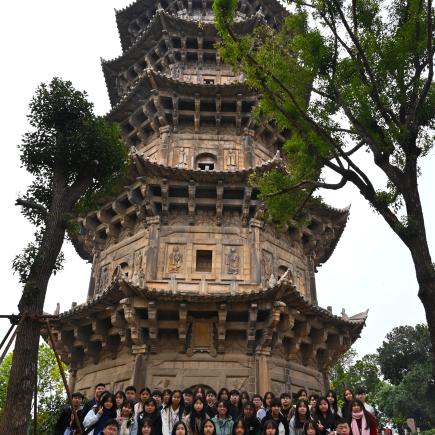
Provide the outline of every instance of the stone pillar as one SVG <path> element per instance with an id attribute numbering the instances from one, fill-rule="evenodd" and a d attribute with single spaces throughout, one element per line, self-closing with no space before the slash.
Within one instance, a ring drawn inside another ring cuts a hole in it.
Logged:
<path id="1" fill-rule="evenodd" d="M 316 305 L 318 304 L 317 297 L 316 287 L 315 274 L 314 255 L 309 255 L 308 258 L 308 269 L 309 277 L 310 295 L 312 304 Z"/>
<path id="2" fill-rule="evenodd" d="M 261 256 L 260 231 L 263 227 L 263 222 L 259 220 L 255 219 L 251 219 L 249 226 L 251 234 L 251 279 L 253 283 L 260 284 L 261 282 L 261 264 L 260 266 Z"/>
<path id="3" fill-rule="evenodd" d="M 243 150 L 244 160 L 244 167 L 247 168 L 253 167 L 255 163 L 253 145 L 253 138 L 255 134 L 255 132 L 256 131 L 245 128 L 244 131 L 242 139 Z"/>
<path id="4" fill-rule="evenodd" d="M 146 255 L 146 269 L 145 274 L 146 280 L 155 280 L 157 277 L 157 266 L 159 246 L 160 224 L 160 216 L 154 216 L 152 217 L 147 217 L 146 222 L 149 227 L 149 244 L 148 249 Z"/>
<path id="5" fill-rule="evenodd" d="M 68 385 L 71 393 L 75 392 L 76 384 L 77 371 L 76 369 L 72 369 L 70 372 L 69 378 L 68 381 Z"/>
<path id="6" fill-rule="evenodd" d="M 170 138 L 171 130 L 170 132 L 171 128 L 170 126 L 164 126 L 159 128 L 160 138 L 160 150 L 159 148 L 160 159 L 159 163 L 166 165 L 168 165 L 169 164 L 168 159 L 169 151 L 168 153 L 169 147 Z"/>
<path id="7" fill-rule="evenodd" d="M 259 350 L 257 353 L 257 383 L 256 388 L 259 394 L 263 397 L 266 392 L 270 391 L 270 385 L 269 364 L 269 360 L 270 352 L 263 350 Z"/>
<path id="8" fill-rule="evenodd" d="M 135 357 L 134 365 L 133 369 L 132 378 L 131 380 L 133 385 L 139 390 L 146 384 L 146 355 L 142 353 L 137 353 Z"/>

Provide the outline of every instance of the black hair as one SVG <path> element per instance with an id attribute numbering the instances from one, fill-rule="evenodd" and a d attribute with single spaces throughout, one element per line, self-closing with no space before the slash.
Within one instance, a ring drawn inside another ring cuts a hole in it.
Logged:
<path id="1" fill-rule="evenodd" d="M 131 385 L 127 387 L 126 386 L 125 392 L 130 391 L 134 391 L 135 393 L 137 392 L 136 388 L 132 385 Z"/>
<path id="2" fill-rule="evenodd" d="M 95 385 L 95 389 L 101 386 L 105 388 L 105 384 L 103 383 L 99 383 Z"/>
<path id="3" fill-rule="evenodd" d="M 209 394 L 214 394 L 212 395 L 217 396 L 217 394 L 215 390 L 211 388 L 206 391 L 206 396 Z"/>
<path id="4" fill-rule="evenodd" d="M 185 431 L 185 434 L 187 435 L 188 431 L 187 427 L 184 421 L 180 420 L 178 422 L 174 424 L 171 435 L 175 435 L 176 433 L 176 429 L 180 424 L 184 427 Z"/>
<path id="5" fill-rule="evenodd" d="M 228 418 L 230 409 L 230 402 L 226 400 L 218 400 L 216 404 L 216 413 L 218 408 L 220 404 L 223 404 L 227 410 L 226 415 L 225 417 Z M 215 414 L 218 415 L 218 414 L 219 413 Z"/>
<path id="6" fill-rule="evenodd" d="M 306 421 L 303 426 L 303 431 L 304 435 L 307 435 L 307 432 L 309 428 L 314 429 L 316 434 L 317 435 L 318 435 L 320 431 L 319 430 L 316 423 L 312 420 L 308 420 L 310 421 Z"/>
<path id="7" fill-rule="evenodd" d="M 151 428 L 151 435 L 153 434 L 153 421 L 151 418 L 147 417 L 146 417 L 142 419 L 140 425 L 140 429 L 138 426 L 138 435 L 140 435 L 142 432 L 142 428 L 145 426 L 147 426 Z M 186 433 L 187 435 L 187 430 Z"/>
<path id="8" fill-rule="evenodd" d="M 198 386 L 196 386 L 193 392 L 193 396 L 197 396 L 199 391 L 201 391 L 200 395 L 201 393 L 204 399 L 206 395 L 205 389 L 200 385 Z"/>
<path id="9" fill-rule="evenodd" d="M 273 406 L 277 406 L 281 407 L 282 406 L 281 404 L 281 400 L 279 398 L 275 397 L 273 398 L 272 398 L 270 406 L 272 408 Z"/>
<path id="10" fill-rule="evenodd" d="M 284 398 L 289 398 L 291 399 L 290 393 L 286 392 L 282 392 L 284 393 L 281 393 L 280 398 L 281 401 Z"/>
<path id="11" fill-rule="evenodd" d="M 300 396 L 301 398 L 302 393 L 306 393 L 305 394 L 308 398 L 308 394 L 306 390 L 304 389 L 300 389 L 297 393 L 297 398 L 299 399 Z"/>
<path id="12" fill-rule="evenodd" d="M 202 424 L 205 420 L 207 416 L 205 409 L 206 404 L 205 404 L 204 400 L 201 396 L 197 396 L 192 400 L 192 405 L 190 411 L 190 427 L 192 434 L 195 434 L 196 430 L 195 431 L 196 418 L 199 418 L 201 422 L 201 426 L 203 425 Z M 194 406 L 197 401 L 199 401 L 203 404 L 203 408 L 202 409 L 199 413 L 195 411 L 195 406 Z"/>
<path id="13" fill-rule="evenodd" d="M 312 401 L 310 400 L 315 399 L 317 402 L 319 399 L 319 395 L 315 393 L 311 393 L 309 396 L 309 401 Z"/>
<path id="14" fill-rule="evenodd" d="M 353 400 L 355 395 L 354 394 L 353 390 L 351 388 L 347 387 L 345 387 L 343 391 L 343 398 L 345 405 L 348 401 L 346 399 L 346 391 L 350 391 L 352 395 L 352 400 Z"/>
<path id="15" fill-rule="evenodd" d="M 263 403 L 263 399 L 261 395 L 257 393 L 253 395 L 251 401 L 252 399 L 252 403 L 255 398 L 260 398 Z"/>
<path id="16" fill-rule="evenodd" d="M 80 392 L 73 392 L 71 395 L 72 398 L 77 397 L 79 397 L 83 399 L 84 397 L 82 393 Z"/>
<path id="17" fill-rule="evenodd" d="M 331 395 L 334 399 L 334 404 L 333 402 L 332 409 L 333 409 L 335 414 L 337 414 L 338 410 L 338 403 L 336 391 L 331 389 L 327 391 L 325 397 L 327 397 Z"/>
<path id="18" fill-rule="evenodd" d="M 151 390 L 147 387 L 145 387 L 141 389 L 139 393 L 140 394 L 141 394 L 146 391 L 148 392 L 151 397 Z"/>
<path id="19" fill-rule="evenodd" d="M 143 403 L 144 409 L 145 407 L 145 406 L 149 404 L 153 404 L 156 408 L 157 410 L 157 403 L 154 398 L 150 397 L 146 399 Z M 142 411 L 145 412 L 145 409 Z"/>
<path id="20" fill-rule="evenodd" d="M 275 435 L 279 435 L 279 429 L 278 424 L 272 419 L 270 419 L 266 421 L 263 426 L 263 435 L 265 435 L 267 430 L 269 427 L 273 427 L 275 430 Z"/>
<path id="21" fill-rule="evenodd" d="M 182 391 L 178 389 L 171 391 L 171 393 L 170 397 L 168 401 L 164 406 L 165 409 L 168 408 L 172 407 L 172 402 L 173 396 L 175 393 L 179 393 L 180 397 L 179 412 L 180 419 L 183 416 L 185 408 Z"/>
<path id="22" fill-rule="evenodd" d="M 240 394 L 240 401 L 241 403 L 243 399 L 246 399 L 249 404 L 250 400 L 250 397 L 248 392 L 246 391 L 241 391 Z"/>
<path id="23" fill-rule="evenodd" d="M 204 433 L 204 428 L 206 423 L 210 421 L 213 426 L 214 430 L 213 434 L 216 434 L 216 426 L 212 419 L 208 418 L 206 418 L 203 422 L 201 426 L 200 434 L 203 435 Z"/>
<path id="24" fill-rule="evenodd" d="M 156 396 L 160 396 L 158 397 L 162 398 L 162 392 L 159 390 L 153 390 L 151 394 L 152 397 Z"/>
<path id="25" fill-rule="evenodd" d="M 351 421 L 352 417 L 352 408 L 354 405 L 358 405 L 361 409 L 363 411 L 366 422 L 366 428 L 364 429 L 370 429 L 370 422 L 371 420 L 370 413 L 366 410 L 362 401 L 358 399 L 353 399 L 349 404 L 349 422 Z"/>
<path id="26" fill-rule="evenodd" d="M 136 406 L 132 400 L 124 400 L 124 401 L 121 406 L 121 413 L 123 407 L 127 407 L 131 409 L 130 420 L 133 418 L 134 420 L 135 414 L 134 406 Z M 130 421 L 127 423 L 127 427 L 129 427 L 131 425 L 131 421 Z"/>
<path id="27" fill-rule="evenodd" d="M 273 392 L 269 391 L 265 393 L 263 399 L 263 405 L 266 409 L 266 398 L 270 395 L 272 400 L 275 396 L 275 394 Z"/>
<path id="28" fill-rule="evenodd" d="M 234 435 L 236 434 L 236 430 L 237 426 L 241 423 L 244 429 L 244 434 L 246 435 L 248 432 L 245 421 L 244 420 L 242 417 L 240 417 L 236 419 L 233 425 L 232 431 L 232 435 Z"/>
<path id="29" fill-rule="evenodd" d="M 366 389 L 364 387 L 360 386 L 359 386 L 355 388 L 355 394 L 366 394 Z"/>
<path id="30" fill-rule="evenodd" d="M 336 427 L 340 425 L 347 424 L 349 427 L 349 421 L 346 419 L 342 417 L 338 417 L 336 421 Z"/>
<path id="31" fill-rule="evenodd" d="M 191 395 L 193 396 L 193 392 L 192 389 L 188 388 L 185 388 L 182 392 L 182 394 L 186 394 Z"/>
<path id="32" fill-rule="evenodd" d="M 217 398 L 218 401 L 222 400 L 222 399 L 221 395 L 222 397 L 223 392 L 227 392 L 226 393 L 228 397 L 229 400 L 230 393 L 229 395 L 229 390 L 226 388 L 224 387 L 220 389 L 218 393 Z"/>
<path id="33" fill-rule="evenodd" d="M 172 390 L 167 388 L 168 389 L 164 389 L 162 392 L 162 399 L 164 395 L 167 394 L 170 396 L 172 395 Z"/>
<path id="34" fill-rule="evenodd" d="M 117 429 L 119 429 L 119 427 L 118 422 L 113 418 L 111 418 L 109 419 L 103 423 L 103 429 L 107 428 L 109 426 L 116 426 Z"/>
<path id="35" fill-rule="evenodd" d="M 108 400 L 111 400 L 113 405 L 109 412 L 110 416 L 110 418 L 116 418 L 116 409 L 114 397 L 110 392 L 106 392 L 102 394 L 102 395 L 99 402 L 99 407 L 104 405 Z"/>
<path id="36" fill-rule="evenodd" d="M 308 404 L 308 402 L 304 400 L 298 400 L 296 404 L 295 411 L 295 428 L 301 428 L 303 427 L 303 423 L 310 420 L 310 412 Z M 300 416 L 298 410 L 301 405 L 305 406 L 307 410 L 306 417 L 304 422 L 300 421 Z"/>
<path id="37" fill-rule="evenodd" d="M 249 403 L 245 403 L 243 406 L 243 409 L 250 408 L 252 408 L 255 412 L 255 406 L 253 402 L 247 402 Z"/>

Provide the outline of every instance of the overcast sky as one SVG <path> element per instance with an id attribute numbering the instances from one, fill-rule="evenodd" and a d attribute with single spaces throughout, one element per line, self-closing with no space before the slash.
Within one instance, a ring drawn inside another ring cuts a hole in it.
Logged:
<path id="1" fill-rule="evenodd" d="M 20 166 L 17 144 L 27 128 L 26 116 L 29 102 L 38 84 L 50 81 L 54 75 L 71 80 L 76 88 L 87 91 L 98 114 L 105 114 L 110 107 L 99 58 L 110 59 L 119 56 L 121 51 L 115 20 L 114 8 L 121 9 L 130 3 L 125 0 L 86 1 L 43 0 L 37 1 L 23 0 L 3 3 L 0 7 L 0 39 L 2 59 L 0 73 L 2 92 L 0 107 L 2 123 L 2 169 L 0 173 L 2 190 L 1 239 L 0 262 L 3 293 L 0 314 L 16 313 L 21 290 L 17 277 L 11 272 L 11 260 L 32 239 L 33 229 L 21 215 L 14 202 L 19 192 L 24 192 L 30 178 Z M 351 187 L 324 195 L 330 204 L 340 208 L 351 204 L 351 213 L 347 227 L 331 259 L 317 272 L 317 288 L 319 304 L 324 307 L 331 305 L 337 315 L 343 307 L 350 316 L 370 308 L 367 324 L 355 346 L 360 356 L 376 350 L 385 336 L 393 327 L 406 324 L 414 325 L 425 321 L 423 308 L 417 297 L 417 284 L 410 256 L 406 249 L 379 216 L 378 217 Z M 58 301 L 61 305 L 61 311 L 68 309 L 73 301 L 81 303 L 85 300 L 89 281 L 90 265 L 81 260 L 70 245 L 65 245 L 66 262 L 64 271 L 51 279 L 44 309 L 52 314 Z M 429 242 L 433 255 L 435 243 L 435 159 L 433 151 L 424 163 L 420 185 Z M 7 331 L 8 323 L 0 320 L 0 337 Z M 378 173 L 371 174 L 378 179 Z"/>

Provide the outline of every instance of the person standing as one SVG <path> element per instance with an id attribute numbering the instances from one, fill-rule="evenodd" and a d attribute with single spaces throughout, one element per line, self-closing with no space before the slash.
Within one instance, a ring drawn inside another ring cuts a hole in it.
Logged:
<path id="1" fill-rule="evenodd" d="M 171 435 L 173 428 L 178 422 L 182 420 L 184 412 L 184 407 L 182 399 L 182 394 L 181 390 L 174 390 L 171 395 L 168 402 L 164 407 L 161 413 L 162 425 L 162 431 L 163 435 Z"/>
<path id="2" fill-rule="evenodd" d="M 360 387 L 356 389 L 355 394 L 355 398 L 359 400 L 364 404 L 364 408 L 374 416 L 375 416 L 375 409 L 371 405 L 366 402 L 367 394 L 367 393 L 365 389 L 366 388 Z"/>
<path id="3" fill-rule="evenodd" d="M 350 410 L 351 414 L 350 427 L 352 435 L 377 435 L 377 427 L 375 419 L 373 415 L 364 408 L 364 403 L 357 399 L 355 399 L 350 402 Z"/>
<path id="4" fill-rule="evenodd" d="M 85 417 L 92 408 L 98 404 L 101 398 L 102 394 L 106 391 L 105 386 L 106 385 L 102 383 L 98 383 L 95 387 L 94 392 L 94 394 L 93 398 L 86 402 L 83 408 L 83 412 L 82 413 L 84 419 Z"/>
<path id="5" fill-rule="evenodd" d="M 287 420 L 281 413 L 281 402 L 279 398 L 272 398 L 270 406 L 270 410 L 266 414 L 262 421 L 263 426 L 268 420 L 272 420 L 276 423 L 278 427 L 278 431 L 279 435 L 289 435 L 289 425 Z"/>
<path id="6" fill-rule="evenodd" d="M 54 429 L 54 435 L 64 435 L 66 429 L 74 430 L 76 429 L 76 425 L 74 421 L 74 417 L 73 408 L 76 412 L 83 432 L 84 428 L 82 422 L 84 418 L 83 413 L 83 396 L 81 392 L 75 392 L 71 394 L 72 400 L 72 406 L 67 406 L 63 408 Z"/>
<path id="7" fill-rule="evenodd" d="M 229 402 L 221 400 L 217 405 L 217 414 L 211 419 L 215 425 L 216 429 L 216 435 L 231 435 L 233 427 L 234 422 L 229 413 L 229 406 L 230 408 Z"/>

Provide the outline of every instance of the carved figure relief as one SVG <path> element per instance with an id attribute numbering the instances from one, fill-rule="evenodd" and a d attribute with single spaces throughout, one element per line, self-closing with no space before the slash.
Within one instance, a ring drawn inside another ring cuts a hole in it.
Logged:
<path id="1" fill-rule="evenodd" d="M 269 284 L 269 281 L 273 273 L 273 257 L 271 253 L 267 251 L 263 250 L 262 253 L 261 265 L 262 279 L 263 284 L 266 288 Z"/>
<path id="2" fill-rule="evenodd" d="M 236 152 L 234 149 L 230 149 L 228 152 L 226 161 L 229 169 L 235 169 L 237 165 L 237 157 Z"/>
<path id="3" fill-rule="evenodd" d="M 298 291 L 304 295 L 306 295 L 307 291 L 306 287 L 306 283 L 305 274 L 303 270 L 302 269 L 298 269 L 297 271 L 296 278 L 296 282 Z"/>
<path id="4" fill-rule="evenodd" d="M 137 286 L 141 285 L 143 281 L 145 275 L 143 269 L 143 255 L 141 251 L 137 251 L 134 255 L 134 271 L 132 279 L 132 283 Z"/>
<path id="5" fill-rule="evenodd" d="M 180 270 L 182 266 L 183 260 L 183 256 L 180 250 L 179 246 L 174 246 L 169 256 L 168 271 L 174 273 L 178 273 Z"/>
<path id="6" fill-rule="evenodd" d="M 106 287 L 108 283 L 108 266 L 104 266 L 100 269 L 100 273 L 99 280 L 98 289 L 100 292 L 104 290 Z"/>
<path id="7" fill-rule="evenodd" d="M 231 247 L 229 251 L 226 255 L 225 261 L 226 267 L 226 272 L 229 274 L 235 275 L 239 274 L 240 268 L 240 258 L 236 250 L 236 248 L 232 247 Z"/>
<path id="8" fill-rule="evenodd" d="M 187 166 L 187 155 L 184 147 L 181 147 L 178 152 L 178 167 L 181 168 L 186 168 Z"/>

